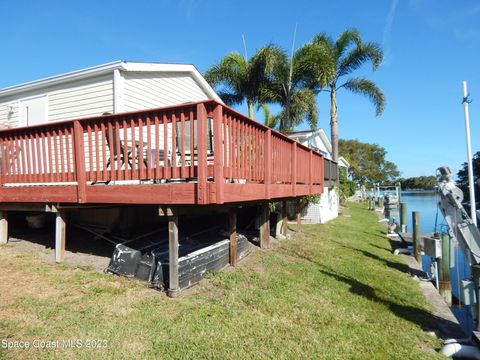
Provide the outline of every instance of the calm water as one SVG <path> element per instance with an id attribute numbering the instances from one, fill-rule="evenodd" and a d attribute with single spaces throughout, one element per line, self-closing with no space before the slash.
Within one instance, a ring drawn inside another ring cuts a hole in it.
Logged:
<path id="1" fill-rule="evenodd" d="M 412 231 L 412 212 L 416 211 L 420 212 L 420 229 L 422 233 L 431 233 L 435 231 L 445 231 L 445 223 L 441 212 L 437 210 L 437 195 L 432 191 L 402 191 L 401 201 L 407 203 L 408 211 L 408 231 Z M 458 253 L 451 255 L 456 257 L 455 267 L 451 269 L 450 275 L 452 291 L 457 298 L 459 297 L 459 287 L 458 289 L 459 280 L 470 278 L 470 272 L 469 268 L 465 263 L 463 255 L 460 250 Z M 470 334 L 473 326 L 472 321 L 468 307 L 453 307 L 452 310 L 462 326 L 466 334 Z M 430 269 L 431 259 L 424 255 L 422 259 L 423 270 L 430 274 Z"/>

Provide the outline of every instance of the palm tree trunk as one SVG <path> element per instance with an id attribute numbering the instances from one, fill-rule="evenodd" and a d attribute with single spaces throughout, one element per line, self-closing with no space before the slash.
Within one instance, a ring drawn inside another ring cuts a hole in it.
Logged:
<path id="1" fill-rule="evenodd" d="M 248 117 L 252 119 L 253 119 L 254 113 L 254 104 L 251 100 L 247 100 L 248 110 Z"/>
<path id="2" fill-rule="evenodd" d="M 334 86 L 332 86 L 330 96 L 331 103 L 330 114 L 331 139 L 332 151 L 332 157 L 333 161 L 338 161 L 338 121 L 337 116 L 336 95 L 336 91 Z"/>

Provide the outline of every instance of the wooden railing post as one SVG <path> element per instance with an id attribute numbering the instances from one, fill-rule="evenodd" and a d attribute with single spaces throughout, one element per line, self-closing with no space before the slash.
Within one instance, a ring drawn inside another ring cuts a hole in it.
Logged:
<path id="1" fill-rule="evenodd" d="M 77 183 L 77 195 L 79 203 L 86 203 L 86 180 L 85 157 L 83 127 L 79 121 L 74 121 L 73 132 L 74 147 L 73 148 L 74 152 L 75 166 L 75 176 Z"/>
<path id="2" fill-rule="evenodd" d="M 216 196 L 216 204 L 224 204 L 224 188 L 225 180 L 224 176 L 223 151 L 223 130 L 222 126 L 223 120 L 223 110 L 222 105 L 218 104 L 215 108 L 213 114 L 213 128 L 214 152 L 214 176 Z"/>
<path id="3" fill-rule="evenodd" d="M 313 150 L 310 149 L 309 154 L 309 179 L 308 181 L 309 185 L 309 193 L 312 194 L 313 188 Z"/>
<path id="4" fill-rule="evenodd" d="M 269 128 L 265 134 L 266 137 L 265 142 L 265 158 L 265 193 L 266 199 L 271 199 L 271 194 L 272 172 L 272 143 L 271 128 L 270 130 Z"/>
<path id="5" fill-rule="evenodd" d="M 197 184 L 197 204 L 207 204 L 207 146 L 206 142 L 207 132 L 207 115 L 205 106 L 204 102 L 197 105 L 197 145 L 198 143 L 197 166 L 198 177 Z"/>
<path id="6" fill-rule="evenodd" d="M 296 192 L 297 172 L 297 143 L 295 140 L 292 144 L 293 154 L 293 158 L 292 167 L 293 165 L 292 174 L 292 181 L 291 179 L 292 185 L 292 196 L 296 196 Z"/>

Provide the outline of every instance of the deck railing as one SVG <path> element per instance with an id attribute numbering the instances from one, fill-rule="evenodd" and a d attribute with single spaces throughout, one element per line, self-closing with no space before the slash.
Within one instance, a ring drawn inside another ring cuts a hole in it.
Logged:
<path id="1" fill-rule="evenodd" d="M 325 180 L 335 180 L 336 164 L 323 159 L 321 155 L 291 139 L 256 122 L 221 104 L 211 101 L 202 102 L 129 113 L 110 115 L 4 130 L 0 132 L 0 150 L 1 160 L 0 185 L 49 185 L 73 183 L 77 185 L 79 202 L 84 202 L 85 187 L 100 183 L 111 184 L 130 183 L 134 181 L 150 181 L 155 183 L 185 181 L 191 181 L 197 184 L 197 203 L 207 203 L 207 184 L 215 183 L 217 204 L 223 202 L 223 188 L 227 183 L 248 184 L 264 184 L 265 199 L 272 197 L 272 185 L 291 185 L 290 195 L 295 196 L 296 185 L 323 185 Z"/>

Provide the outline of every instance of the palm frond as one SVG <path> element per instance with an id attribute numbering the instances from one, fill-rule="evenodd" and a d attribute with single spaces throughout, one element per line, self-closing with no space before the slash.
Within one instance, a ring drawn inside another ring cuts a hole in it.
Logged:
<path id="1" fill-rule="evenodd" d="M 353 44 L 356 44 L 357 47 L 362 45 L 362 41 L 360 33 L 354 28 L 350 28 L 341 33 L 337 39 L 335 43 L 336 53 L 337 59 L 341 58 L 346 50 Z"/>
<path id="2" fill-rule="evenodd" d="M 313 43 L 306 44 L 299 48 L 294 57 L 294 78 L 298 81 L 303 83 L 307 87 L 318 90 L 326 86 L 335 75 L 335 61 L 330 55 L 329 49 L 324 43 Z"/>
<path id="3" fill-rule="evenodd" d="M 229 92 L 227 91 L 218 91 L 218 95 L 228 106 L 232 106 L 239 105 L 244 101 L 244 96 L 241 95 L 241 94 Z"/>
<path id="4" fill-rule="evenodd" d="M 367 79 L 363 78 L 355 78 L 349 80 L 341 86 L 355 93 L 361 94 L 366 96 L 369 98 L 376 108 L 376 116 L 380 116 L 385 108 L 386 103 L 386 99 L 382 91 L 371 81 Z"/>
<path id="5" fill-rule="evenodd" d="M 373 70 L 376 70 L 381 63 L 383 59 L 383 52 L 378 44 L 370 42 L 365 44 L 358 46 L 348 53 L 339 63 L 338 68 L 337 78 L 348 74 L 356 70 L 362 66 L 366 61 L 371 61 L 373 66 Z"/>

